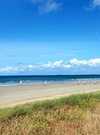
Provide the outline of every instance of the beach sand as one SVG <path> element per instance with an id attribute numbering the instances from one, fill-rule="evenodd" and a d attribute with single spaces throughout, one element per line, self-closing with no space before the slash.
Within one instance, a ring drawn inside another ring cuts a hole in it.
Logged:
<path id="1" fill-rule="evenodd" d="M 48 99 L 52 99 L 64 96 L 68 96 L 72 94 L 83 93 L 91 92 L 100 91 L 100 80 L 95 80 L 97 81 L 91 80 L 92 81 L 86 80 L 88 81 L 79 81 L 69 82 L 61 83 L 43 84 L 38 84 L 28 85 L 10 86 L 0 86 L 0 108 L 7 107 L 11 107 L 16 105 L 21 104 L 27 103 L 35 101 Z"/>

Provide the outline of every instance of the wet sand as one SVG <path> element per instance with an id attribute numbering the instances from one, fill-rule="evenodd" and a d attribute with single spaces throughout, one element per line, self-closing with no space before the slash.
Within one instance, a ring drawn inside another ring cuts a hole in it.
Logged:
<path id="1" fill-rule="evenodd" d="M 0 108 L 5 107 L 11 107 L 20 104 L 22 104 L 35 101 L 49 99 L 57 98 L 61 96 L 67 96 L 72 94 L 83 93 L 91 92 L 100 91 L 100 80 L 96 81 L 81 81 L 71 82 L 61 83 L 45 84 L 35 84 L 28 86 L 29 85 L 25 86 L 21 85 L 17 86 L 0 86 Z"/>

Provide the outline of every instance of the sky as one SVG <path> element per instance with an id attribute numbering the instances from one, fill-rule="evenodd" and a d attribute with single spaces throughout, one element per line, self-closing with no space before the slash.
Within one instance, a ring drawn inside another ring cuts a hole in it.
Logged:
<path id="1" fill-rule="evenodd" d="M 1 0 L 0 3 L 0 75 L 11 75 L 16 74 L 27 75 L 25 74 L 33 75 L 56 74 L 54 75 L 61 74 L 100 74 L 100 0 Z"/>

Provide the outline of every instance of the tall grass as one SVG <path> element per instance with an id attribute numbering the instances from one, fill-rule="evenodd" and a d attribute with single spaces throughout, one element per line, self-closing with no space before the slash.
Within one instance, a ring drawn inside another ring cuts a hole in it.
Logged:
<path id="1" fill-rule="evenodd" d="M 17 106 L 13 108 L 0 109 L 0 119 L 13 117 L 16 116 L 31 114 L 34 111 L 41 111 L 39 110 L 45 111 L 53 109 L 58 108 L 65 105 L 73 106 L 77 106 L 83 109 L 91 108 L 92 106 L 92 108 L 96 105 L 94 104 L 100 101 L 100 92 L 95 92 L 97 93 L 82 94 L 74 95 L 67 97 L 65 97 L 58 99 L 51 100 L 41 101 L 33 103 L 22 105 Z"/>
<path id="2" fill-rule="evenodd" d="M 13 108 L 10 108 L 0 109 L 0 135 L 99 135 L 100 133 L 100 92 L 96 92 L 96 93 L 73 95 L 69 97 L 65 97 L 58 99 L 44 101 L 17 106 Z"/>

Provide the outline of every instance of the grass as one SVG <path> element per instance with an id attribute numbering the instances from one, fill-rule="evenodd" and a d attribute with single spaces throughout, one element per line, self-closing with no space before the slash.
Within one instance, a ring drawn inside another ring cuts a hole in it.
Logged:
<path id="1" fill-rule="evenodd" d="M 96 92 L 94 93 L 84 94 L 74 95 L 67 97 L 59 98 L 61 99 L 50 100 L 39 102 L 22 105 L 11 108 L 0 109 L 0 135 L 99 135 L 100 133 L 100 92 Z"/>

